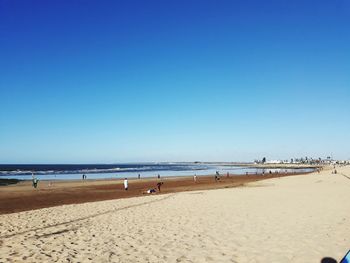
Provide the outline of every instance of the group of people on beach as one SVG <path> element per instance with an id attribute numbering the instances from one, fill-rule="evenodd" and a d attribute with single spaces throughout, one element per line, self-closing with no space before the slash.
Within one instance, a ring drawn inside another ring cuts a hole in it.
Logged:
<path id="1" fill-rule="evenodd" d="M 161 177 L 158 173 L 157 176 L 158 181 L 155 188 L 153 188 L 149 189 L 145 192 L 149 194 L 157 192 L 161 192 L 161 186 L 165 183 L 161 181 Z M 33 175 L 35 174 L 32 174 L 32 184 L 33 188 L 37 188 L 38 186 L 38 182 L 39 182 L 38 178 Z M 123 183 L 124 187 L 124 189 L 126 192 L 129 188 L 129 183 L 127 178 L 125 178 Z M 216 171 L 214 177 L 215 182 L 221 181 L 220 180 L 220 175 L 219 171 Z M 194 173 L 193 178 L 194 183 L 197 183 L 198 179 L 196 173 L 195 175 Z M 332 174 L 337 174 L 337 171 L 335 165 L 334 165 L 333 169 Z M 86 180 L 87 178 L 86 174 L 82 174 L 82 180 Z M 315 170 L 319 173 L 324 168 L 320 167 Z M 230 175 L 228 171 L 225 177 L 229 178 Z M 139 173 L 137 179 L 141 179 L 141 175 Z M 269 174 L 272 174 L 272 172 L 270 169 Z M 262 174 L 264 175 L 265 171 L 263 170 Z M 287 173 L 287 170 L 285 170 L 284 173 Z M 279 171 L 275 171 L 276 174 Z M 48 185 L 51 186 L 51 183 Z"/>
<path id="2" fill-rule="evenodd" d="M 129 188 L 129 183 L 127 178 L 125 178 L 123 183 L 124 187 L 124 189 L 126 192 Z M 158 190 L 158 192 L 161 192 L 161 186 L 165 183 L 161 181 L 158 181 L 156 187 Z M 149 194 L 157 192 L 156 191 L 155 187 L 150 189 L 149 189 L 145 192 Z M 160 175 L 158 173 L 157 178 L 160 179 Z M 138 174 L 138 179 L 140 179 L 140 174 Z"/>

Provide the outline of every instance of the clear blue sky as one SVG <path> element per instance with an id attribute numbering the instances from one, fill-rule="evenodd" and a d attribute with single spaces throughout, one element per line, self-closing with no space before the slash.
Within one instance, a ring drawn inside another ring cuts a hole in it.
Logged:
<path id="1" fill-rule="evenodd" d="M 163 1 L 20 1 L 0 0 L 0 163 L 98 163 L 149 161 L 247 161 L 265 156 L 269 159 L 309 156 L 324 157 L 332 153 L 337 158 L 350 158 L 350 2 L 346 0 L 292 1 L 203 1 Z"/>

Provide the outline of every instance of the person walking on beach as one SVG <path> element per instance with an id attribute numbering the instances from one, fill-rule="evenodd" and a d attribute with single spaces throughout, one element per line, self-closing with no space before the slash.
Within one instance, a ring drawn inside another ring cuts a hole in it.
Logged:
<path id="1" fill-rule="evenodd" d="M 138 174 L 138 179 L 140 179 L 140 174 Z"/>
<path id="2" fill-rule="evenodd" d="M 196 173 L 193 178 L 194 182 L 196 183 L 197 182 L 197 178 Z"/>
<path id="3" fill-rule="evenodd" d="M 158 177 L 159 180 L 160 178 L 160 174 L 159 173 L 157 177 Z"/>
<path id="4" fill-rule="evenodd" d="M 219 173 L 220 172 L 216 171 L 215 177 L 215 181 L 216 183 L 219 179 Z"/>
<path id="5" fill-rule="evenodd" d="M 37 188 L 38 182 L 39 180 L 35 177 L 33 177 L 33 187 L 36 188 Z"/>
<path id="6" fill-rule="evenodd" d="M 161 185 L 164 183 L 162 182 L 158 182 L 157 185 L 158 191 L 161 192 Z"/>
<path id="7" fill-rule="evenodd" d="M 128 188 L 128 181 L 126 177 L 124 180 L 124 188 L 127 192 Z"/>

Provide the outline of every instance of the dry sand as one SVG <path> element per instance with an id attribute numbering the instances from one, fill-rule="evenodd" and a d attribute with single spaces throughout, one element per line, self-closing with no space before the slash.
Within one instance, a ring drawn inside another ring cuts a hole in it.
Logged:
<path id="1" fill-rule="evenodd" d="M 337 168 L 339 174 L 333 175 L 330 170 L 312 174 L 272 179 L 247 184 L 243 187 L 201 191 L 185 192 L 60 206 L 4 215 L 0 215 L 0 262 L 163 262 L 320 262 L 322 258 L 327 256 L 340 260 L 350 247 L 350 167 Z"/>

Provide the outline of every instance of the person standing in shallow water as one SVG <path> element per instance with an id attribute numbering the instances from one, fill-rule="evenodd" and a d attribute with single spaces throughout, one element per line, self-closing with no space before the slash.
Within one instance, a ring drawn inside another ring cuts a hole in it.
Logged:
<path id="1" fill-rule="evenodd" d="M 127 192 L 128 188 L 128 181 L 126 177 L 124 180 L 124 188 Z"/>

